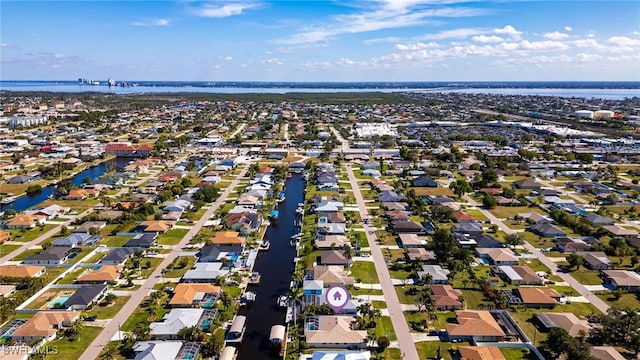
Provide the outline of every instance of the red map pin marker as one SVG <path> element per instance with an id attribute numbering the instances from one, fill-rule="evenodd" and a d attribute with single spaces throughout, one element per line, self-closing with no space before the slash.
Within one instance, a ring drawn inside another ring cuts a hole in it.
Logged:
<path id="1" fill-rule="evenodd" d="M 347 304 L 351 298 L 350 294 L 344 286 L 337 284 L 334 285 L 330 286 L 325 295 L 325 300 L 329 307 L 336 313 L 340 313 Z"/>

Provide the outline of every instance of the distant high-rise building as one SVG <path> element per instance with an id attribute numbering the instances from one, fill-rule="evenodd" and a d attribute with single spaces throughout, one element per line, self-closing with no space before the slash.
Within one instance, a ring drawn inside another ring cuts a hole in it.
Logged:
<path id="1" fill-rule="evenodd" d="M 107 80 L 109 86 L 114 86 L 116 85 L 116 81 L 114 79 L 110 78 L 108 78 L 108 82 Z"/>

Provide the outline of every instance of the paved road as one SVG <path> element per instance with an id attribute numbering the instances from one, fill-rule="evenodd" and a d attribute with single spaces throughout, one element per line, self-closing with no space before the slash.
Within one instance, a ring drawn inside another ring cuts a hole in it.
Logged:
<path id="1" fill-rule="evenodd" d="M 246 124 L 244 123 L 240 125 L 234 132 L 229 135 L 228 139 L 232 139 L 246 127 Z"/>
<path id="2" fill-rule="evenodd" d="M 594 294 L 593 294 L 583 285 L 570 275 L 566 273 L 558 272 L 557 264 L 550 259 L 536 248 L 527 242 L 526 241 L 524 247 L 552 271 L 551 272 L 559 276 L 570 286 L 575 289 L 578 293 L 586 298 L 592 304 L 602 312 L 606 313 L 610 307 L 603 301 Z M 499 219 L 490 212 L 481 208 L 477 202 L 469 196 L 465 194 L 465 199 L 471 204 L 476 206 L 482 214 L 486 216 L 490 221 L 507 234 L 517 233 L 507 226 Z"/>
<path id="3" fill-rule="evenodd" d="M 175 259 L 181 253 L 182 249 L 199 231 L 219 207 L 221 206 L 240 180 L 247 172 L 249 165 L 246 164 L 239 175 L 227 188 L 193 227 L 184 237 L 180 243 L 169 253 L 140 288 L 132 293 L 129 300 L 85 351 L 78 360 L 92 360 L 97 359 L 101 351 L 108 343 L 118 330 L 120 325 L 124 323 L 138 307 L 138 306 L 151 291 L 156 284 L 163 280 L 161 276 L 161 271 Z"/>
<path id="4" fill-rule="evenodd" d="M 384 258 L 380 247 L 377 243 L 375 236 L 368 232 L 373 231 L 373 227 L 365 223 L 364 227 L 367 238 L 375 265 L 376 272 L 378 276 L 386 304 L 398 342 L 399 347 L 404 359 L 413 360 L 418 360 L 419 358 L 414 342 L 404 315 L 403 310 L 393 284 Z M 349 178 L 358 207 L 360 214 L 363 218 L 368 216 L 368 211 L 358 186 L 357 180 L 351 168 L 350 164 L 346 164 Z"/>
<path id="5" fill-rule="evenodd" d="M 89 214 L 94 211 L 93 208 L 91 208 L 72 218 L 71 219 L 61 223 L 59 225 L 43 234 L 38 237 L 30 242 L 24 243 L 19 248 L 4 256 L 0 258 L 0 264 L 4 264 L 5 262 L 9 261 L 14 257 L 22 253 L 32 247 L 59 233 L 63 225 L 68 227 L 77 218 L 81 218 Z M 38 231 L 37 228 L 28 231 Z"/>
<path id="6" fill-rule="evenodd" d="M 349 149 L 349 142 L 343 138 L 339 131 L 337 131 L 333 126 L 329 127 L 329 128 L 336 138 L 341 144 L 341 150 L 343 151 Z"/>

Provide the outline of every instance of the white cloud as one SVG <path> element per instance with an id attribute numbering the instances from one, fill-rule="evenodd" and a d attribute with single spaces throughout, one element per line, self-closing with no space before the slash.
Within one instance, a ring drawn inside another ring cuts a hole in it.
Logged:
<path id="1" fill-rule="evenodd" d="M 597 51 L 606 52 L 615 52 L 613 53 L 626 52 L 637 51 L 640 46 L 640 40 L 636 39 L 629 38 L 622 36 L 616 36 L 614 37 L 610 37 L 608 40 L 609 45 L 600 43 L 595 38 L 580 39 L 573 42 L 576 47 L 581 48 L 589 48 L 593 49 Z"/>
<path id="2" fill-rule="evenodd" d="M 282 65 L 284 64 L 284 60 L 279 58 L 271 58 L 263 60 L 260 62 L 265 65 Z"/>
<path id="3" fill-rule="evenodd" d="M 192 13 L 196 15 L 201 17 L 214 18 L 223 18 L 242 14 L 244 10 L 250 9 L 256 7 L 256 4 L 244 3 L 233 3 L 231 4 L 226 4 L 222 6 L 215 6 L 211 4 L 206 4 L 199 8 L 192 10 Z"/>
<path id="4" fill-rule="evenodd" d="M 407 45 L 401 44 L 396 44 L 394 48 L 397 50 L 404 51 L 412 51 L 424 49 L 435 48 L 437 48 L 441 46 L 437 43 L 434 42 L 424 43 L 419 42 L 417 43 Z"/>
<path id="5" fill-rule="evenodd" d="M 501 28 L 497 28 L 493 30 L 494 33 L 506 35 L 512 37 L 512 38 L 517 40 L 521 38 L 522 32 L 517 30 L 511 25 L 506 25 L 505 27 Z"/>
<path id="6" fill-rule="evenodd" d="M 618 36 L 614 37 L 609 37 L 608 42 L 612 44 L 617 46 L 628 47 L 636 47 L 640 46 L 640 39 L 634 39 L 622 36 Z"/>
<path id="7" fill-rule="evenodd" d="M 431 34 L 426 34 L 418 37 L 421 39 L 426 40 L 432 40 L 455 39 L 462 39 L 470 37 L 468 36 L 478 35 L 487 31 L 475 28 L 459 28 L 457 29 L 445 30 L 437 33 Z"/>
<path id="8" fill-rule="evenodd" d="M 171 22 L 167 19 L 153 19 L 145 21 L 140 21 L 131 23 L 132 26 L 146 27 L 147 26 L 168 26 Z"/>
<path id="9" fill-rule="evenodd" d="M 11 49 L 13 49 L 17 47 L 12 44 L 4 42 L 0 42 L 0 48 Z"/>
<path id="10" fill-rule="evenodd" d="M 498 36 L 494 35 L 488 35 L 490 36 L 484 35 L 477 35 L 479 36 L 474 36 L 470 39 L 475 42 L 486 43 L 494 43 L 503 41 L 504 39 Z"/>
<path id="11" fill-rule="evenodd" d="M 548 39 L 555 40 L 561 40 L 566 38 L 570 36 L 567 34 L 556 31 L 553 32 L 547 33 L 546 32 L 543 36 Z"/>
<path id="12" fill-rule="evenodd" d="M 233 57 L 231 56 L 225 56 L 221 58 L 222 60 L 227 61 L 232 61 L 233 59 Z"/>
<path id="13" fill-rule="evenodd" d="M 570 32 L 572 31 L 572 27 L 570 26 L 566 26 L 564 27 L 565 31 Z"/>
<path id="14" fill-rule="evenodd" d="M 518 45 L 518 49 L 521 50 L 547 51 L 556 50 L 563 50 L 568 49 L 568 46 L 561 42 L 548 40 L 546 41 L 533 41 L 533 42 L 526 40 L 522 40 Z"/>
<path id="15" fill-rule="evenodd" d="M 294 45 L 325 42 L 339 35 L 369 32 L 386 29 L 399 28 L 425 24 L 431 22 L 433 18 L 450 18 L 476 16 L 486 14 L 487 10 L 476 8 L 450 7 L 438 7 L 426 8 L 427 3 L 433 5 L 434 1 L 414 0 L 397 1 L 393 0 L 373 2 L 373 9 L 355 13 L 338 15 L 332 17 L 333 22 L 326 26 L 305 28 L 287 38 L 278 40 L 280 43 Z"/>

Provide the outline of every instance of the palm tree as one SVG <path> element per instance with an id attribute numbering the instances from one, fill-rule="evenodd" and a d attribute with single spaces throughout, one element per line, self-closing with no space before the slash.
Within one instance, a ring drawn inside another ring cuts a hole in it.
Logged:
<path id="1" fill-rule="evenodd" d="M 81 318 L 77 318 L 77 319 L 70 323 L 69 327 L 67 329 L 67 334 L 70 338 L 73 341 L 77 340 L 77 336 L 79 335 L 82 330 L 84 326 L 83 320 Z"/>
<path id="2" fill-rule="evenodd" d="M 199 341 L 201 340 L 203 336 L 203 332 L 201 328 L 199 326 L 195 325 L 196 326 L 187 327 L 183 328 L 178 331 L 178 338 L 188 341 Z"/>
<path id="3" fill-rule="evenodd" d="M 100 354 L 100 359 L 103 360 L 115 360 L 116 350 L 117 350 L 115 346 L 111 343 L 109 343 L 105 348 L 105 349 L 101 355 Z"/>
<path id="4" fill-rule="evenodd" d="M 343 251 L 343 255 L 346 259 L 350 261 L 352 258 L 354 254 L 353 253 L 353 249 L 351 248 L 352 247 L 348 245 L 344 247 Z"/>

